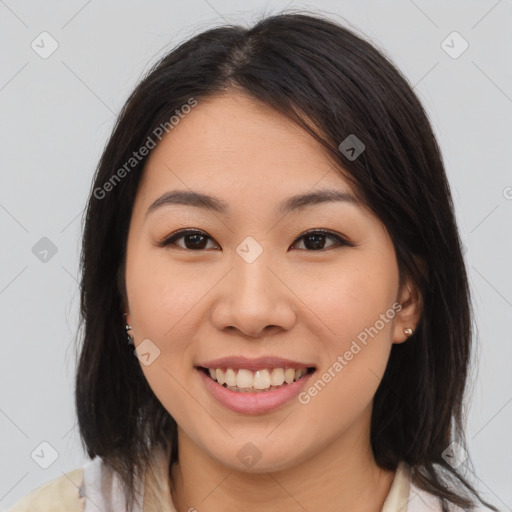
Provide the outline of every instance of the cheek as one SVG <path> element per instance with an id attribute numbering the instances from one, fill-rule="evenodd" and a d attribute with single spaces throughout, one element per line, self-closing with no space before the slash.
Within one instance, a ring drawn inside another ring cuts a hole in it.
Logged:
<path id="1" fill-rule="evenodd" d="M 309 287 L 314 292 L 301 292 L 308 299 L 304 301 L 309 308 L 317 314 L 323 326 L 324 340 L 328 340 L 327 352 L 347 350 L 352 340 L 359 338 L 364 341 L 365 333 L 369 337 L 368 330 L 374 333 L 372 327 L 376 327 L 381 338 L 389 337 L 394 323 L 388 318 L 383 323 L 381 315 L 394 316 L 392 306 L 396 298 L 398 283 L 398 269 L 392 259 L 376 258 L 371 255 L 359 254 L 348 260 L 344 261 L 343 265 L 329 270 L 328 274 L 317 277 L 317 283 L 323 283 L 321 287 Z"/>
<path id="2" fill-rule="evenodd" d="M 189 377 L 191 355 L 197 330 L 194 313 L 194 309 L 200 306 L 201 299 L 206 293 L 205 279 L 178 265 L 171 265 L 168 258 L 163 258 L 159 251 L 144 251 L 132 252 L 127 262 L 126 283 L 135 342 L 138 353 L 142 354 L 144 342 L 157 356 L 149 365 L 145 365 L 140 355 L 141 369 L 154 393 L 169 411 L 178 418 L 183 402 L 179 397 L 183 397 L 183 387 Z"/>
<path id="3" fill-rule="evenodd" d="M 157 340 L 161 343 L 170 338 L 175 339 L 184 339 L 177 334 L 185 334 L 183 330 L 187 324 L 187 316 L 198 305 L 208 289 L 208 278 L 199 272 L 200 266 L 182 265 L 171 261 L 163 249 L 153 249 L 134 253 L 132 259 L 128 260 L 126 275 L 127 289 L 135 332 L 140 336 Z"/>
<path id="4" fill-rule="evenodd" d="M 187 380 L 190 369 L 188 364 L 197 328 L 192 322 L 194 309 L 205 294 L 205 285 L 204 280 L 177 265 L 171 265 L 170 260 L 161 255 L 159 250 L 135 250 L 127 262 L 126 283 L 135 337 L 135 344 L 139 352 L 143 352 L 141 343 L 147 343 L 148 338 L 154 345 L 158 356 L 148 365 L 143 364 L 141 357 L 141 368 L 150 387 L 163 406 L 180 424 L 187 425 L 189 416 L 198 416 L 202 413 L 199 407 L 193 414 L 189 411 L 197 403 L 188 395 Z"/>
<path id="5" fill-rule="evenodd" d="M 299 398 L 306 414 L 317 419 L 312 425 L 312 436 L 336 435 L 335 433 L 346 429 L 357 420 L 370 405 L 382 378 L 390 355 L 393 320 L 386 317 L 387 322 L 382 320 L 379 314 L 394 313 L 386 295 L 377 293 L 375 287 L 365 286 L 346 288 L 336 294 L 331 294 L 333 301 L 325 301 L 324 313 L 330 329 L 323 329 L 324 335 L 320 349 L 322 364 L 317 373 Z"/>
<path id="6" fill-rule="evenodd" d="M 321 282 L 328 284 L 311 295 L 308 305 L 312 310 L 319 313 L 314 329 L 323 333 L 321 340 L 322 366 L 317 377 L 311 383 L 315 389 L 311 389 L 311 403 L 333 419 L 335 423 L 339 421 L 339 406 L 346 411 L 362 411 L 369 403 L 376 390 L 385 370 L 391 349 L 395 312 L 392 307 L 395 301 L 398 284 L 398 270 L 393 259 L 361 254 L 351 262 L 346 261 L 342 268 L 337 272 L 330 272 L 330 278 L 324 276 Z"/>

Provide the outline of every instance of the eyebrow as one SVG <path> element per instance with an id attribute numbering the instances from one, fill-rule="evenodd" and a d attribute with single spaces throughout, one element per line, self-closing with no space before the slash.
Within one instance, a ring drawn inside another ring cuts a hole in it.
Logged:
<path id="1" fill-rule="evenodd" d="M 178 204 L 196 207 L 211 210 L 220 214 L 229 215 L 230 211 L 229 205 L 222 199 L 200 192 L 188 190 L 173 190 L 165 193 L 153 202 L 146 211 L 146 216 L 150 213 L 166 205 L 174 205 Z M 292 211 L 300 210 L 317 204 L 335 202 L 345 202 L 357 205 L 360 202 L 352 194 L 334 189 L 324 189 L 316 191 L 292 196 L 281 202 L 277 209 L 277 213 L 284 215 Z"/>

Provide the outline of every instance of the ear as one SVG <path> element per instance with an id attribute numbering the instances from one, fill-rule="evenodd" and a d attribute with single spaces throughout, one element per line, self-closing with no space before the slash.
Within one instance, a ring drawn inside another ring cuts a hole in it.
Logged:
<path id="1" fill-rule="evenodd" d="M 403 331 L 410 328 L 414 334 L 421 315 L 423 305 L 421 295 L 411 279 L 408 278 L 403 285 L 397 300 L 401 307 L 396 316 L 393 337 L 393 343 L 404 343 L 411 335 Z"/>

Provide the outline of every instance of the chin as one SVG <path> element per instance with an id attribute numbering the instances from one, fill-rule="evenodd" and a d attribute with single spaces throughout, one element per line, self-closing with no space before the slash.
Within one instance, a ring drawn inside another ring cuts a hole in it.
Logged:
<path id="1" fill-rule="evenodd" d="M 291 468 L 306 460 L 308 456 L 304 448 L 303 444 L 295 442 L 292 438 L 288 438 L 288 444 L 282 444 L 281 439 L 271 440 L 263 436 L 260 441 L 257 436 L 248 436 L 244 439 L 241 435 L 236 441 L 232 439 L 227 440 L 225 447 L 216 443 L 214 447 L 214 451 L 210 451 L 210 456 L 217 460 L 222 465 L 236 471 L 255 474 L 279 471 Z M 299 454 L 297 451 L 297 445 L 303 450 Z"/>

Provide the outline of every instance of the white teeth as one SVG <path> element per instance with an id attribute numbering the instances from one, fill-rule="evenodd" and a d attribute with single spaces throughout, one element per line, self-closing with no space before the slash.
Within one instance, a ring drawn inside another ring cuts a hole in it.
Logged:
<path id="1" fill-rule="evenodd" d="M 266 369 L 262 369 L 264 370 L 259 370 L 255 372 L 253 380 L 253 387 L 256 389 L 266 389 L 270 388 L 270 372 Z"/>
<path id="2" fill-rule="evenodd" d="M 244 369 L 240 369 L 238 372 L 236 380 L 236 385 L 240 388 L 246 388 L 253 387 L 253 378 L 252 373 L 250 370 Z M 219 384 L 221 384 L 220 381 Z M 219 371 L 218 369 L 217 372 Z"/>
<path id="3" fill-rule="evenodd" d="M 225 376 L 224 372 L 220 369 L 216 369 L 216 379 L 218 382 L 221 385 L 225 383 Z"/>
<path id="4" fill-rule="evenodd" d="M 286 368 L 262 369 L 254 372 L 247 369 L 239 369 L 227 368 L 225 371 L 219 368 L 215 369 L 209 368 L 208 370 L 210 377 L 221 385 L 225 384 L 229 389 L 238 391 L 247 390 L 263 390 L 274 389 L 286 383 L 290 384 L 304 376 L 307 372 L 306 368 L 297 369 L 291 368 Z"/>
<path id="5" fill-rule="evenodd" d="M 283 384 L 285 379 L 283 369 L 279 368 L 275 368 L 272 372 L 270 377 L 270 381 L 271 385 L 275 386 L 279 386 Z"/>
<path id="6" fill-rule="evenodd" d="M 292 368 L 287 368 L 284 373 L 285 382 L 289 384 L 294 381 L 295 375 L 295 370 Z"/>
<path id="7" fill-rule="evenodd" d="M 233 387 L 237 385 L 237 376 L 234 370 L 230 368 L 226 371 L 225 375 L 225 379 L 227 386 L 231 386 Z"/>

